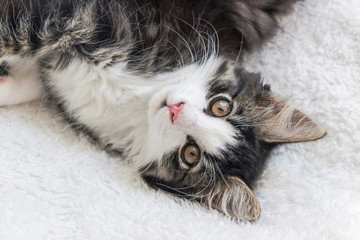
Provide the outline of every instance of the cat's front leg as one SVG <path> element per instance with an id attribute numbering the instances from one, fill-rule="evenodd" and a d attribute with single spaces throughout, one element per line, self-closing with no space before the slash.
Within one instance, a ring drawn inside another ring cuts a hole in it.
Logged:
<path id="1" fill-rule="evenodd" d="M 30 58 L 15 56 L 11 56 L 7 57 L 0 57 L 0 106 L 13 105 L 37 99 L 41 97 L 42 92 L 42 88 L 40 80 L 40 74 L 39 74 L 37 61 Z"/>

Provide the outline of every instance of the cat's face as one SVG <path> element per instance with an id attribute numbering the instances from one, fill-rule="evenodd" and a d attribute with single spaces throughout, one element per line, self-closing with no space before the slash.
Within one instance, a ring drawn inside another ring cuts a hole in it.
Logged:
<path id="1" fill-rule="evenodd" d="M 247 73 L 233 63 L 226 61 L 215 63 L 210 66 L 202 66 L 184 75 L 184 80 L 170 86 L 165 87 L 158 91 L 150 101 L 148 114 L 149 128 L 147 154 L 151 163 L 141 169 L 143 179 L 152 186 L 182 197 L 193 199 L 223 212 L 230 216 L 246 220 L 254 220 L 260 215 L 260 209 L 257 199 L 248 187 L 255 179 L 262 167 L 267 150 L 267 142 L 279 142 L 304 141 L 321 137 L 325 133 L 316 123 L 297 110 L 293 109 L 278 99 L 271 93 L 268 85 L 263 85 L 259 75 Z"/>

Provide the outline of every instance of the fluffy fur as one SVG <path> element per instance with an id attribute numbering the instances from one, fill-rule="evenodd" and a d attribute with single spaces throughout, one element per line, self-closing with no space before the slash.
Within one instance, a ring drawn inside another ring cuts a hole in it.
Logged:
<path id="1" fill-rule="evenodd" d="M 251 224 L 235 223 L 214 211 L 210 213 L 186 202 L 176 203 L 163 195 L 144 190 L 136 174 L 131 175 L 131 169 L 117 159 L 112 159 L 93 147 L 81 137 L 75 137 L 72 131 L 49 110 L 36 103 L 1 109 L 1 137 L 0 214 L 1 239 L 81 238 L 100 239 L 128 238 L 191 239 L 218 238 L 237 239 L 319 239 L 323 238 L 358 239 L 359 213 L 359 187 L 355 184 L 359 181 L 358 146 L 358 93 L 358 66 L 357 61 L 359 57 L 358 40 L 360 22 L 358 18 L 359 5 L 357 1 L 334 1 L 325 3 L 321 1 L 308 1 L 296 6 L 296 12 L 282 23 L 284 30 L 262 52 L 250 59 L 248 67 L 264 73 L 265 77 L 282 96 L 293 96 L 293 104 L 312 114 L 328 129 L 328 135 L 320 141 L 311 143 L 282 145 L 272 155 L 264 172 L 254 187 L 263 209 L 261 219 Z"/>
<path id="2" fill-rule="evenodd" d="M 126 157 L 139 171 L 145 181 L 153 187 L 199 202 L 209 207 L 218 209 L 230 216 L 246 220 L 256 220 L 260 214 L 259 203 L 250 188 L 261 171 L 272 143 L 314 140 L 324 135 L 325 131 L 309 117 L 279 100 L 261 80 L 260 74 L 248 73 L 243 69 L 240 58 L 243 50 L 251 50 L 272 36 L 276 30 L 277 18 L 293 5 L 294 0 L 232 1 L 173 1 L 154 1 L 98 0 L 76 1 L 63 0 L 45 1 L 2 1 L 2 9 L 0 13 L 0 51 L 2 106 L 31 100 L 42 96 L 56 105 L 61 115 L 76 129 L 87 135 L 101 148 L 115 155 Z M 191 165 L 186 159 L 185 153 L 191 148 L 198 152 L 187 152 L 198 158 Z M 170 109 L 175 106 L 182 107 L 177 119 L 172 117 Z M 33 75 L 32 79 L 26 79 L 26 75 Z M 216 110 L 224 113 L 217 116 Z"/>

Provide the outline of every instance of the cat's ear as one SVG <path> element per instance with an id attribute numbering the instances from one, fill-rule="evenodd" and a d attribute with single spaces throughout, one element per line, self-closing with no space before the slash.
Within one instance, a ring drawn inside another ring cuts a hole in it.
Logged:
<path id="1" fill-rule="evenodd" d="M 325 135 L 326 131 L 316 122 L 312 119 L 283 101 L 273 94 L 269 94 L 268 96 L 262 96 L 257 99 L 256 106 L 258 131 L 260 132 L 260 137 L 263 141 L 275 143 L 282 142 L 295 142 L 315 140 Z"/>
<path id="2" fill-rule="evenodd" d="M 222 212 L 231 217 L 232 217 L 247 221 L 254 221 L 259 217 L 261 209 L 258 201 L 254 194 L 246 184 L 240 179 L 236 177 L 227 177 L 226 182 L 221 179 L 217 182 L 214 188 L 210 194 L 206 198 L 202 199 L 202 203 L 207 205 L 211 208 L 217 209 Z"/>

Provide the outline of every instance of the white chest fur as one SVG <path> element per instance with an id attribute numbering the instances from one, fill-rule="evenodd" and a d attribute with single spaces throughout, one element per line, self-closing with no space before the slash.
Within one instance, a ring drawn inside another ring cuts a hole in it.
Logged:
<path id="1" fill-rule="evenodd" d="M 144 136 L 147 131 L 147 124 L 146 115 L 148 107 L 148 103 L 159 81 L 155 79 L 147 79 L 132 75 L 124 70 L 124 65 L 122 64 L 106 68 L 90 65 L 75 58 L 67 68 L 61 71 L 54 71 L 49 73 L 50 84 L 60 98 L 64 100 L 64 105 L 69 115 L 88 127 L 98 136 L 103 144 L 111 144 L 115 147 L 120 148 L 127 146 L 135 140 L 137 136 Z"/>

